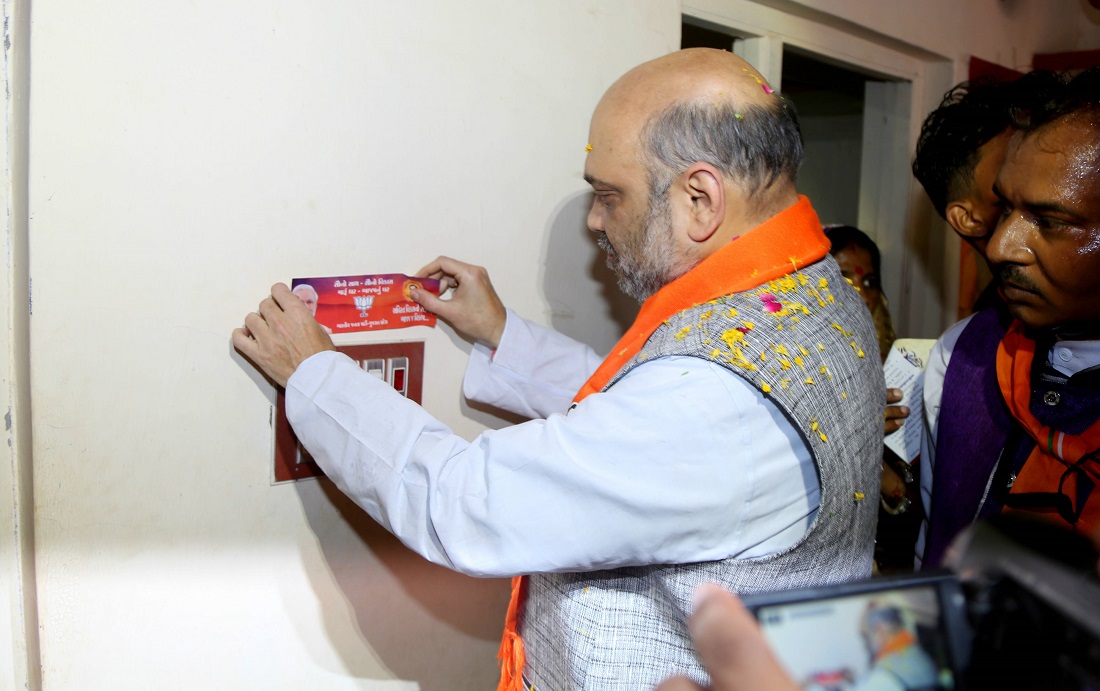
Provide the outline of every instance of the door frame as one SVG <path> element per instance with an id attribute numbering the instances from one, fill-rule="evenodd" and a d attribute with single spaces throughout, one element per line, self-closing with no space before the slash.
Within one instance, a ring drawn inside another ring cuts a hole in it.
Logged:
<path id="1" fill-rule="evenodd" d="M 732 50 L 753 64 L 775 86 L 782 89 L 782 57 L 785 46 L 884 81 L 867 85 L 858 223 L 881 246 L 884 289 L 891 299 L 891 311 L 899 334 L 911 337 L 936 337 L 953 321 L 958 293 L 957 275 L 959 240 L 935 213 L 909 168 L 923 118 L 938 105 L 944 92 L 963 77 L 956 62 L 892 39 L 817 11 L 796 15 L 747 0 L 685 0 L 682 10 L 684 21 L 734 36 Z"/>

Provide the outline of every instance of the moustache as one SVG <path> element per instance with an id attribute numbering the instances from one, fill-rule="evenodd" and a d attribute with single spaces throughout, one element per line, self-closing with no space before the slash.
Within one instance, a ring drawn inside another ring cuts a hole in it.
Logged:
<path id="1" fill-rule="evenodd" d="M 608 238 L 606 233 L 600 232 L 596 240 L 598 246 L 607 254 L 609 259 L 612 259 L 617 256 L 613 247 Z"/>
<path id="2" fill-rule="evenodd" d="M 1010 264 L 996 267 L 995 273 L 998 280 L 1003 286 L 1006 282 L 1027 291 L 1039 293 L 1037 284 L 1025 274 L 1023 268 L 1017 265 Z"/>

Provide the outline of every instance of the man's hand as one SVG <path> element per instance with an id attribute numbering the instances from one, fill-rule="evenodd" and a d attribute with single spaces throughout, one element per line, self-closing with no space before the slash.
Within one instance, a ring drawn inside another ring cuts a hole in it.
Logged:
<path id="1" fill-rule="evenodd" d="M 415 276 L 441 280 L 441 294 L 451 287 L 455 290 L 449 300 L 443 300 L 425 290 L 413 291 L 411 297 L 424 308 L 443 319 L 464 336 L 480 342 L 494 349 L 498 347 L 506 322 L 506 310 L 493 288 L 485 269 L 441 256 L 418 271 Z"/>
<path id="2" fill-rule="evenodd" d="M 887 406 L 885 412 L 884 434 L 889 434 L 901 428 L 905 420 L 910 415 L 910 410 L 908 406 L 890 405 L 902 401 L 903 393 L 901 389 L 892 388 L 887 390 Z"/>
<path id="3" fill-rule="evenodd" d="M 276 283 L 271 290 L 271 295 L 260 303 L 258 310 L 245 316 L 243 328 L 234 329 L 232 341 L 236 349 L 258 366 L 279 385 L 285 387 L 287 381 L 302 361 L 319 352 L 335 349 L 331 339 L 320 324 L 315 320 L 303 302 L 283 283 Z"/>
<path id="4" fill-rule="evenodd" d="M 794 691 L 798 688 L 778 663 L 756 621 L 735 596 L 717 585 L 709 584 L 700 587 L 695 593 L 696 608 L 689 621 L 689 629 L 702 663 L 712 679 L 711 691 Z M 685 677 L 674 677 L 657 686 L 656 691 L 704 691 L 701 687 Z"/>

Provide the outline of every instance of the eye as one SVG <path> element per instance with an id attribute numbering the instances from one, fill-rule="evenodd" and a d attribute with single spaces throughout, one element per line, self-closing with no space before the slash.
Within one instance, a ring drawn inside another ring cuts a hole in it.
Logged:
<path id="1" fill-rule="evenodd" d="M 868 274 L 861 280 L 861 285 L 864 289 L 873 290 L 881 290 L 881 283 L 879 277 L 875 274 Z"/>
<path id="2" fill-rule="evenodd" d="M 608 209 L 611 208 L 614 202 L 615 193 L 603 192 L 597 192 L 595 195 L 595 201 L 603 207 Z"/>
<path id="3" fill-rule="evenodd" d="M 1065 225 L 1062 221 L 1044 216 L 1037 216 L 1032 220 L 1035 227 L 1043 231 L 1048 231 L 1056 229 Z"/>

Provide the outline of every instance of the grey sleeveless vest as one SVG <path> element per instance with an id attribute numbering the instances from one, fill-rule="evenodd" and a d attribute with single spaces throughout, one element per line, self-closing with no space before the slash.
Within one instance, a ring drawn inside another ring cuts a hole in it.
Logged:
<path id="1" fill-rule="evenodd" d="M 845 281 L 831 256 L 804 269 L 751 290 L 695 306 L 667 320 L 608 386 L 648 359 L 674 355 L 688 355 L 717 361 L 750 383 L 776 404 L 802 435 L 814 459 L 820 482 L 820 506 L 811 528 L 797 545 L 782 553 L 760 558 L 623 568 L 605 571 L 530 575 L 519 628 L 526 651 L 525 679 L 539 691 L 596 690 L 647 690 L 672 674 L 686 674 L 705 685 L 709 680 L 696 659 L 686 626 L 693 592 L 700 583 L 715 582 L 743 594 L 841 582 L 870 576 L 881 471 L 885 388 L 871 316 L 858 294 Z"/>

